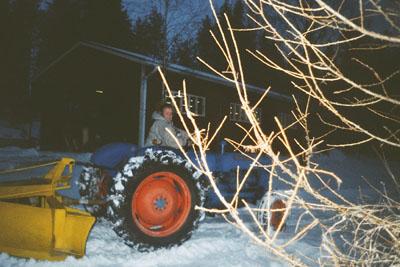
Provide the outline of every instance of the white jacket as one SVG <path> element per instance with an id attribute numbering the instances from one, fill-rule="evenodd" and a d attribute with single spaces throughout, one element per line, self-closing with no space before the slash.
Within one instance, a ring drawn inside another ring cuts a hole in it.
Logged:
<path id="1" fill-rule="evenodd" d="M 154 122 L 150 129 L 149 134 L 145 142 L 145 146 L 153 146 L 155 145 L 166 146 L 174 148 L 179 148 L 179 146 L 174 139 L 166 129 L 167 129 L 176 137 L 179 142 L 180 146 L 185 146 L 188 140 L 188 136 L 186 132 L 174 126 L 172 122 L 167 121 L 159 112 L 153 112 L 152 117 L 154 120 Z"/>

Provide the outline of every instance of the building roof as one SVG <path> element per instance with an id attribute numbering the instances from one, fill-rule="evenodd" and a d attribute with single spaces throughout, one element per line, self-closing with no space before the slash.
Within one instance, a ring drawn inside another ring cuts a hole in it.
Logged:
<path id="1" fill-rule="evenodd" d="M 86 47 L 122 58 L 140 64 L 154 67 L 162 65 L 162 61 L 138 53 L 94 42 L 78 42 L 72 47 L 52 62 L 35 76 L 33 80 L 35 81 L 73 51 L 81 47 Z M 183 75 L 188 75 L 193 77 L 211 82 L 218 83 L 226 86 L 233 87 L 234 83 L 216 75 L 206 72 L 190 68 L 176 64 L 169 64 L 166 68 L 168 71 Z M 270 97 L 290 102 L 293 100 L 287 95 L 270 90 L 269 95 Z M 261 94 L 265 92 L 265 88 L 258 87 L 253 85 L 246 84 L 246 88 L 251 91 Z"/>

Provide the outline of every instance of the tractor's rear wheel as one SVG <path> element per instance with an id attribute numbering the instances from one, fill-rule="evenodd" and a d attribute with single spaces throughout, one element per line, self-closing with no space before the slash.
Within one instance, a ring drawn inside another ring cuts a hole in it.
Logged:
<path id="1" fill-rule="evenodd" d="M 110 199 L 110 205 L 108 211 L 108 215 L 115 224 L 114 230 L 125 240 L 128 245 L 135 246 L 142 250 L 153 249 L 178 245 L 188 239 L 197 227 L 202 214 L 199 210 L 195 209 L 196 206 L 203 206 L 204 198 L 199 179 L 195 177 L 193 170 L 188 163 L 171 152 L 152 152 L 147 152 L 145 157 L 139 159 L 139 163 L 134 158 L 125 166 L 123 171 L 117 175 L 111 188 Z"/>

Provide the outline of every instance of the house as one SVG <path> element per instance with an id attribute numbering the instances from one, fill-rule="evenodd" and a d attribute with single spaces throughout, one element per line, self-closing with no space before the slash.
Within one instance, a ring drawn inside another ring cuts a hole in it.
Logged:
<path id="1" fill-rule="evenodd" d="M 152 123 L 151 114 L 160 102 L 169 100 L 156 67 L 163 64 L 159 61 L 140 54 L 93 42 L 79 42 L 41 71 L 34 79 L 32 86 L 33 95 L 41 118 L 41 129 L 40 144 L 42 149 L 79 149 L 84 144 L 91 144 L 90 150 L 108 142 L 129 142 L 143 145 L 147 132 Z M 242 109 L 233 84 L 216 75 L 175 64 L 168 64 L 164 71 L 178 103 L 185 104 L 182 97 L 182 81 L 186 80 L 190 110 L 197 115 L 199 125 L 206 128 L 209 122 L 214 129 L 224 116 L 229 117 L 216 140 L 216 144 L 225 137 L 239 139 L 245 134 L 235 123 L 246 124 L 248 120 Z M 259 106 L 257 112 L 262 128 L 268 131 L 276 127 L 272 117 L 277 116 L 286 121 L 293 104 L 289 96 L 271 90 L 268 96 Z M 265 89 L 251 85 L 247 85 L 250 102 L 255 102 L 260 98 Z"/>

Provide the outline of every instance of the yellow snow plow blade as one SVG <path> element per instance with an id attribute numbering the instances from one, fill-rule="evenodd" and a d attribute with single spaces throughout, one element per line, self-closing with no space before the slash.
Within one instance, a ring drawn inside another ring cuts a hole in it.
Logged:
<path id="1" fill-rule="evenodd" d="M 69 181 L 72 176 L 73 167 L 75 163 L 73 159 L 64 158 L 43 178 L 12 182 L 0 183 L 0 251 L 8 253 L 15 256 L 48 260 L 62 260 L 71 255 L 78 257 L 82 257 L 85 253 L 86 241 L 89 233 L 92 227 L 96 219 L 89 214 L 80 210 L 63 206 L 62 197 L 56 194 L 57 190 L 70 188 Z"/>

